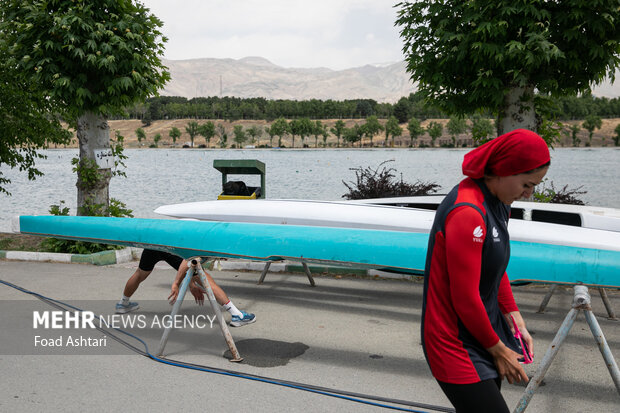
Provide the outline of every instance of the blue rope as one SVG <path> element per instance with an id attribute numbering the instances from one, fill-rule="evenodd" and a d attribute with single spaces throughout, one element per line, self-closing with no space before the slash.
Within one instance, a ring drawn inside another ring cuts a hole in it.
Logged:
<path id="1" fill-rule="evenodd" d="M 177 367 L 240 378 L 265 383 L 272 384 L 332 397 L 363 404 L 395 410 L 416 413 L 427 413 L 429 411 L 417 410 L 389 405 L 370 401 L 318 389 L 306 386 L 288 383 L 279 380 L 245 374 L 238 372 L 195 365 L 157 357 L 150 353 L 148 346 L 142 339 L 135 335 L 118 328 L 113 327 L 111 328 L 130 337 L 138 341 L 144 346 L 145 350 L 143 351 L 132 345 L 111 334 L 110 336 L 139 353 L 155 361 L 165 364 Z M 44 301 L 49 302 L 83 312 L 84 310 L 61 301 L 47 297 L 37 293 L 0 279 L 0 283 L 20 291 L 24 293 L 32 295 Z M 453 409 L 437 406 L 427 405 L 427 408 L 438 411 L 449 412 L 454 412 Z M 99 326 L 98 330 L 106 331 Z M 95 315 L 98 319 L 101 317 Z"/>

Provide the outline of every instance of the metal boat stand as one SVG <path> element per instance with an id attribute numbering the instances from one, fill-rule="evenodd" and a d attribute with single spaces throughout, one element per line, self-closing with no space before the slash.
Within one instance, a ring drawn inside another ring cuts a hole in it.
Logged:
<path id="1" fill-rule="evenodd" d="M 606 292 L 605 288 L 598 288 L 600 295 L 605 307 L 608 314 L 608 318 L 611 320 L 618 320 L 614 312 Z M 537 313 L 544 313 L 545 310 L 551 297 L 558 288 L 558 284 L 552 284 L 550 288 L 545 296 L 542 301 Z"/>
<path id="2" fill-rule="evenodd" d="M 174 304 L 170 315 L 173 320 L 179 311 L 193 275 L 198 275 L 203 287 L 207 294 L 208 300 L 218 320 L 221 330 L 232 356 L 231 362 L 239 362 L 243 360 L 238 351 L 222 314 L 220 307 L 215 298 L 214 294 L 201 265 L 199 257 L 195 257 L 188 260 L 190 264 L 187 272 L 181 284 L 178 297 Z M 161 338 L 157 355 L 162 356 L 172 327 L 170 326 L 165 329 Z"/>
<path id="3" fill-rule="evenodd" d="M 310 271 L 308 266 L 305 261 L 302 261 L 302 265 L 304 269 L 304 271 L 307 276 L 311 286 L 316 287 L 314 279 Z M 260 276 L 259 280 L 256 284 L 260 285 L 263 283 L 272 261 L 268 261 L 265 265 L 265 266 Z"/>
<path id="4" fill-rule="evenodd" d="M 519 413 L 524 412 L 535 392 L 539 386 L 558 352 L 560 347 L 566 338 L 579 312 L 583 311 L 584 315 L 609 371 L 618 393 L 620 394 L 620 371 L 596 318 L 592 311 L 590 304 L 591 298 L 587 287 L 582 285 L 574 285 L 574 297 L 572 307 L 565 318 L 535 374 L 531 379 L 523 395 L 513 413 Z"/>

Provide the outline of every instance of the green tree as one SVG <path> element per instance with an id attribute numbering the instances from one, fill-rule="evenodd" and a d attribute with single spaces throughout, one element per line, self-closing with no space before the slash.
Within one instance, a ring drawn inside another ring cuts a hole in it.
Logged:
<path id="1" fill-rule="evenodd" d="M 493 125 L 491 121 L 478 115 L 477 115 L 472 118 L 471 134 L 475 144 L 477 146 L 489 141 L 494 131 Z"/>
<path id="2" fill-rule="evenodd" d="M 227 143 L 228 135 L 225 127 L 224 124 L 220 123 L 216 125 L 216 135 L 218 136 L 219 140 L 219 145 L 222 149 L 227 147 Z"/>
<path id="3" fill-rule="evenodd" d="M 614 146 L 620 146 L 620 124 L 618 124 L 614 130 L 614 131 L 616 134 L 616 135 L 614 138 L 613 136 Z"/>
<path id="4" fill-rule="evenodd" d="M 602 120 L 599 116 L 593 115 L 588 115 L 582 125 L 584 129 L 588 130 L 589 134 L 588 139 L 588 146 L 591 146 L 594 130 L 602 128 Z"/>
<path id="5" fill-rule="evenodd" d="M 156 133 L 153 138 L 155 147 L 157 147 L 159 142 L 161 139 L 161 135 L 160 133 Z"/>
<path id="6" fill-rule="evenodd" d="M 273 139 L 275 135 L 272 130 L 271 126 L 272 125 L 264 127 L 265 134 L 266 132 L 269 137 L 269 146 L 272 147 L 273 147 Z"/>
<path id="7" fill-rule="evenodd" d="M 247 133 L 250 138 L 250 140 L 251 144 L 255 144 L 257 140 L 262 134 L 262 129 L 256 125 L 253 125 L 247 129 Z"/>
<path id="8" fill-rule="evenodd" d="M 403 97 L 394 105 L 393 110 L 394 116 L 397 118 L 399 123 L 405 123 L 409 120 L 412 115 L 412 111 L 411 102 L 405 97 Z"/>
<path id="9" fill-rule="evenodd" d="M 109 206 L 109 182 L 112 175 L 111 169 L 94 167 L 97 173 L 81 176 L 96 165 L 96 154 L 110 149 L 110 137 L 107 117 L 112 114 L 122 114 L 125 108 L 156 94 L 170 77 L 160 58 L 163 53 L 165 39 L 159 30 L 163 23 L 138 1 L 112 1 L 96 0 L 88 2 L 67 0 L 5 0 L 0 7 L 0 30 L 2 41 L 10 46 L 10 65 L 15 67 L 23 79 L 32 79 L 43 95 L 65 107 L 71 125 L 75 127 L 80 149 L 77 182 L 78 192 L 77 196 L 78 214 L 82 214 L 88 204 Z"/>
<path id="10" fill-rule="evenodd" d="M 373 103 L 376 104 L 376 102 L 365 99 L 357 101 L 357 107 L 356 111 L 359 116 L 366 117 L 372 115 L 374 112 Z"/>
<path id="11" fill-rule="evenodd" d="M 440 123 L 433 121 L 431 121 L 428 126 L 427 128 L 427 132 L 431 138 L 431 146 L 434 147 L 436 139 L 440 137 L 442 135 L 443 131 L 443 127 Z"/>
<path id="12" fill-rule="evenodd" d="M 292 119 L 288 124 L 288 130 L 291 135 L 292 139 L 291 147 L 294 148 L 294 146 L 295 136 L 301 134 L 301 124 L 299 119 Z"/>
<path id="13" fill-rule="evenodd" d="M 579 124 L 574 124 L 570 126 L 570 128 L 572 139 L 572 143 L 574 147 L 578 147 L 579 146 L 581 141 L 578 136 L 578 134 L 581 129 L 581 128 Z"/>
<path id="14" fill-rule="evenodd" d="M 467 120 L 461 117 L 452 116 L 448 122 L 446 128 L 451 136 L 452 138 L 454 148 L 457 146 L 456 136 L 463 133 L 467 131 Z"/>
<path id="15" fill-rule="evenodd" d="M 280 117 L 273 122 L 270 127 L 271 132 L 274 136 L 278 136 L 278 146 L 282 148 L 282 137 L 290 131 L 289 124 L 284 118 Z"/>
<path id="16" fill-rule="evenodd" d="M 521 127 L 537 131 L 538 125 L 535 90 L 544 95 L 558 96 L 589 91 L 592 82 L 599 83 L 607 76 L 614 77 L 615 71 L 620 65 L 620 10 L 617 0 L 577 0 L 565 1 L 515 0 L 475 1 L 448 0 L 444 1 L 420 0 L 399 2 L 396 23 L 400 28 L 408 70 L 414 82 L 418 82 L 418 92 L 449 114 L 468 114 L 485 107 L 498 115 L 498 134 Z"/>
<path id="17" fill-rule="evenodd" d="M 146 140 L 146 135 L 145 131 L 141 128 L 137 128 L 135 131 L 135 133 L 139 143 L 143 140 Z"/>
<path id="18" fill-rule="evenodd" d="M 543 119 L 538 129 L 538 133 L 545 141 L 549 147 L 553 149 L 555 144 L 560 143 L 561 139 L 561 136 L 564 125 L 560 122 L 546 118 Z"/>
<path id="19" fill-rule="evenodd" d="M 233 138 L 237 145 L 237 148 L 242 148 L 243 143 L 247 140 L 247 135 L 245 130 L 244 130 L 242 125 L 235 125 L 233 129 L 234 138 Z"/>
<path id="20" fill-rule="evenodd" d="M 192 121 L 188 122 L 185 128 L 185 130 L 188 134 L 190 136 L 191 146 L 193 149 L 194 145 L 194 140 L 196 135 L 198 135 L 199 131 L 199 126 L 197 122 L 195 121 Z"/>
<path id="21" fill-rule="evenodd" d="M 344 121 L 340 120 L 337 120 L 334 125 L 334 127 L 332 127 L 330 131 L 337 137 L 337 146 L 339 149 L 340 145 L 340 140 L 342 136 L 345 129 L 345 125 Z"/>
<path id="22" fill-rule="evenodd" d="M 372 115 L 367 118 L 364 126 L 364 135 L 370 139 L 370 147 L 373 147 L 373 137 L 380 132 L 384 130 L 384 128 L 379 122 L 376 115 Z"/>
<path id="23" fill-rule="evenodd" d="M 392 141 L 391 146 L 394 147 L 394 138 L 402 135 L 403 129 L 401 128 L 397 119 L 395 116 L 390 116 L 387 121 L 384 128 L 385 132 L 385 139 L 384 146 L 387 147 L 387 143 L 390 136 L 392 137 Z"/>
<path id="24" fill-rule="evenodd" d="M 297 131 L 300 136 L 302 140 L 302 148 L 305 147 L 305 138 L 309 137 L 313 132 L 314 128 L 314 125 L 312 121 L 308 118 L 303 118 L 298 120 L 297 127 Z"/>
<path id="25" fill-rule="evenodd" d="M 356 124 L 351 128 L 345 128 L 343 132 L 343 137 L 344 141 L 349 142 L 353 146 L 355 142 L 360 142 L 361 147 L 361 140 L 364 134 L 364 128 L 361 126 Z"/>
<path id="26" fill-rule="evenodd" d="M 203 124 L 198 127 L 198 134 L 205 138 L 207 148 L 208 147 L 210 147 L 210 141 L 215 135 L 215 126 L 213 122 L 211 121 L 207 121 L 207 122 Z"/>
<path id="27" fill-rule="evenodd" d="M 176 127 L 172 127 L 169 132 L 169 135 L 172 139 L 174 144 L 176 144 L 176 140 L 181 136 L 181 131 Z"/>
<path id="28" fill-rule="evenodd" d="M 417 138 L 425 133 L 425 129 L 421 126 L 420 121 L 416 118 L 415 117 L 410 119 L 408 123 L 407 128 L 410 134 L 410 142 L 409 147 L 413 147 L 414 142 L 418 139 Z"/>
<path id="29" fill-rule="evenodd" d="M 70 143 L 72 134 L 61 126 L 60 115 L 64 109 L 46 97 L 33 81 L 21 76 L 9 62 L 7 55 L 6 44 L 0 39 L 0 117 L 3 121 L 0 130 L 0 167 L 7 165 L 11 168 L 17 168 L 21 171 L 25 171 L 29 180 L 33 180 L 42 175 L 41 171 L 36 168 L 36 159 L 47 158 L 37 150 L 47 148 L 51 145 L 65 145 Z M 11 181 L 0 173 L 0 193 L 10 194 L 6 187 Z"/>
<path id="30" fill-rule="evenodd" d="M 325 140 L 327 136 L 326 127 L 320 120 L 316 120 L 313 125 L 312 129 L 312 133 L 315 137 L 315 148 L 318 148 L 318 136 L 323 135 Z"/>
<path id="31" fill-rule="evenodd" d="M 327 146 L 327 140 L 329 136 L 329 132 L 327 126 L 328 125 L 323 125 L 320 132 L 322 137 L 323 143 L 323 147 L 326 148 Z"/>

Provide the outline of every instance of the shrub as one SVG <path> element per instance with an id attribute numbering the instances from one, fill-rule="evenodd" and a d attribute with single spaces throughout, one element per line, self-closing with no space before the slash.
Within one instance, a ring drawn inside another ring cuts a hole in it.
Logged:
<path id="1" fill-rule="evenodd" d="M 47 238 L 41 243 L 41 247 L 44 251 L 60 253 L 81 254 L 90 254 L 107 250 L 122 249 L 122 246 L 97 243 L 51 238 Z M 133 217 L 132 210 L 126 208 L 125 204 L 117 199 L 111 198 L 109 207 L 106 214 L 107 216 L 122 217 Z M 64 206 L 65 201 L 60 201 L 59 205 L 51 205 L 49 210 L 50 214 L 60 216 L 69 216 L 69 208 Z"/>
<path id="2" fill-rule="evenodd" d="M 356 173 L 356 182 L 350 182 L 350 185 L 343 181 L 343 184 L 348 188 L 349 192 L 341 197 L 348 199 L 361 199 L 391 197 L 428 195 L 436 192 L 441 186 L 435 183 L 427 183 L 419 181 L 412 184 L 404 182 L 401 174 L 400 180 L 394 180 L 395 177 L 394 172 L 398 172 L 393 168 L 388 168 L 383 165 L 394 160 L 383 161 L 375 170 L 370 167 L 362 168 L 349 168 Z"/>
<path id="3" fill-rule="evenodd" d="M 586 204 L 576 196 L 588 193 L 586 191 L 582 191 L 582 186 L 573 189 L 569 189 L 567 184 L 561 189 L 559 191 L 555 189 L 553 182 L 550 182 L 549 187 L 546 187 L 546 179 L 541 186 L 535 190 L 532 196 L 534 202 L 539 202 L 563 204 L 582 205 Z"/>

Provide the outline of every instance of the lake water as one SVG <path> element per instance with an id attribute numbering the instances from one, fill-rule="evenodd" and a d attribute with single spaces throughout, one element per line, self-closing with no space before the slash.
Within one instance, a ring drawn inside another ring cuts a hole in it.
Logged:
<path id="1" fill-rule="evenodd" d="M 461 162 L 468 149 L 268 149 L 238 150 L 126 149 L 126 177 L 113 177 L 110 186 L 110 196 L 122 201 L 134 212 L 134 216 L 144 218 L 161 218 L 152 212 L 156 207 L 165 204 L 216 199 L 221 190 L 221 173 L 212 167 L 214 159 L 258 159 L 266 164 L 266 197 L 272 199 L 282 198 L 326 200 L 343 200 L 342 195 L 349 192 L 342 181 L 355 182 L 356 176 L 351 168 L 368 167 L 377 168 L 382 161 L 391 160 L 386 166 L 396 169 L 398 177 L 409 183 L 420 181 L 437 183 L 442 186 L 438 193 L 445 193 L 462 179 Z M 38 161 L 37 166 L 46 175 L 34 181 L 27 181 L 26 174 L 1 166 L 0 171 L 13 182 L 5 188 L 12 193 L 11 197 L 0 194 L 0 232 L 10 231 L 10 218 L 15 215 L 46 214 L 50 206 L 62 200 L 75 214 L 77 193 L 75 185 L 76 176 L 71 170 L 71 158 L 78 155 L 77 149 L 45 150 L 48 159 Z M 620 208 L 620 148 L 559 148 L 552 151 L 552 164 L 547 176 L 557 190 L 568 184 L 571 190 L 581 185 L 588 192 L 580 198 L 590 205 Z M 240 179 L 250 186 L 260 186 L 259 176 L 229 176 L 229 179 Z"/>

